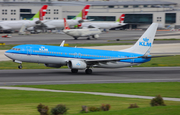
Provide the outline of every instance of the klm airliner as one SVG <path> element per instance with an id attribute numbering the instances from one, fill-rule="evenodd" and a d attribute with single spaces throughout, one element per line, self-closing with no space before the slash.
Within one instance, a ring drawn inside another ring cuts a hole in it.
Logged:
<path id="1" fill-rule="evenodd" d="M 118 68 L 131 66 L 136 65 L 150 61 L 153 56 L 150 55 L 151 48 L 152 48 L 155 35 L 158 25 L 157 23 L 153 23 L 132 47 L 129 48 L 124 50 L 118 51 L 101 50 L 91 49 L 80 48 L 74 47 L 76 48 L 68 47 L 63 47 L 64 41 L 63 42 L 60 46 L 38 45 L 20 45 L 16 46 L 9 50 L 5 52 L 5 55 L 11 59 L 15 62 L 21 64 L 17 67 L 20 69 L 22 68 L 22 62 L 42 63 L 46 65 L 44 66 L 51 67 L 59 68 L 62 66 L 68 66 L 72 73 L 76 73 L 79 71 L 77 70 L 82 70 L 86 69 L 85 72 L 87 74 L 92 74 L 92 70 L 90 68 L 96 67 L 99 68 Z"/>

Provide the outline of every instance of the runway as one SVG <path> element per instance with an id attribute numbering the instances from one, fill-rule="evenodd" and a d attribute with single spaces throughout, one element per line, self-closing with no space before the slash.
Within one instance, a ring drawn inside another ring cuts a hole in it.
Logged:
<path id="1" fill-rule="evenodd" d="M 74 40 L 74 38 L 65 34 L 61 34 L 57 33 L 58 34 L 50 33 L 44 33 L 28 35 L 24 35 L 12 34 L 12 38 L 0 38 L 0 42 L 2 42 L 8 44 L 59 44 L 64 40 L 66 40 L 66 43 L 70 44 L 75 43 L 133 43 L 133 44 L 137 41 L 122 41 L 120 40 L 130 40 L 139 39 L 141 36 L 145 31 L 128 31 L 122 30 L 120 31 L 110 31 L 107 33 L 103 32 L 98 39 L 94 39 L 92 37 L 91 40 L 87 40 L 87 37 L 81 37 L 77 39 L 79 40 Z M 176 31 L 157 31 L 155 38 L 156 39 L 169 39 L 173 38 L 180 39 L 180 35 L 179 37 L 180 32 Z M 155 39 L 154 43 L 156 44 L 173 43 L 180 43 L 180 40 L 170 40 L 156 41 Z M 115 41 L 117 40 L 115 39 L 119 39 L 120 41 Z"/>
<path id="2" fill-rule="evenodd" d="M 0 86 L 11 85 L 28 85 L 49 84 L 78 84 L 99 83 L 123 83 L 144 82 L 180 82 L 180 67 L 143 67 L 145 68 L 139 67 L 135 67 L 133 68 L 129 68 L 109 69 L 104 69 L 94 68 L 93 70 L 93 74 L 91 75 L 86 75 L 84 71 L 85 70 L 80 71 L 76 74 L 72 74 L 69 69 L 42 69 L 30 70 L 32 69 L 26 70 L 0 70 Z"/>

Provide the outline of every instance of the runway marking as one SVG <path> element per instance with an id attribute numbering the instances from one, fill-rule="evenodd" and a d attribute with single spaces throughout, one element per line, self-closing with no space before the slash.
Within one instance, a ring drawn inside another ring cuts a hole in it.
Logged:
<path id="1" fill-rule="evenodd" d="M 40 91 L 55 92 L 70 93 L 77 93 L 86 94 L 97 95 L 108 96 L 119 97 L 134 98 L 149 99 L 155 98 L 151 96 L 146 96 L 132 95 L 122 94 L 108 93 L 92 92 L 75 91 L 71 91 L 57 90 L 44 89 L 34 88 L 18 87 L 0 87 L 0 89 L 7 89 L 18 90 L 33 91 Z M 180 101 L 180 98 L 165 98 L 167 97 L 163 98 L 164 100 L 173 101 Z"/>
<path id="2" fill-rule="evenodd" d="M 154 81 L 154 82 L 158 81 L 156 82 L 161 81 L 180 81 L 180 77 L 179 79 L 174 79 L 170 78 L 172 79 L 135 79 L 121 80 L 85 80 L 71 81 L 42 81 L 28 82 L 0 82 L 0 84 L 8 84 L 8 83 L 12 84 L 16 84 L 16 83 L 20 84 L 23 83 L 21 84 L 26 83 L 31 83 L 29 84 L 38 83 L 64 83 L 68 82 L 73 83 L 79 83 L 77 82 L 82 83 L 84 82 L 85 83 L 90 82 L 88 83 L 95 82 L 121 82 L 119 81 L 124 82 L 131 82 L 129 81 L 137 82 L 142 81 L 146 82 L 147 81 L 152 81 L 150 82 Z"/>

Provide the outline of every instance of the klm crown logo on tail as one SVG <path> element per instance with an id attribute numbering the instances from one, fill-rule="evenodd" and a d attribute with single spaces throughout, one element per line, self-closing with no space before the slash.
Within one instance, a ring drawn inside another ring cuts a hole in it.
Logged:
<path id="1" fill-rule="evenodd" d="M 146 38 L 148 37 L 144 38 L 143 39 L 142 43 L 140 40 L 139 45 L 140 46 L 144 46 L 151 47 L 151 43 L 147 41 L 149 41 L 150 40 Z"/>

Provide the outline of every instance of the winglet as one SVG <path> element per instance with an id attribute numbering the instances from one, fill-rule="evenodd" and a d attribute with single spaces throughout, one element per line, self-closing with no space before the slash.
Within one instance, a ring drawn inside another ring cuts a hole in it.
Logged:
<path id="1" fill-rule="evenodd" d="M 150 26 L 139 39 L 133 46 L 127 49 L 123 50 L 120 50 L 124 52 L 128 52 L 142 54 L 145 56 L 149 55 L 152 48 L 155 35 L 157 30 L 158 24 L 159 23 L 152 23 Z"/>
<path id="2" fill-rule="evenodd" d="M 63 47 L 65 43 L 65 40 L 63 40 L 60 46 L 61 47 Z"/>
<path id="3" fill-rule="evenodd" d="M 66 18 L 64 18 L 64 30 L 70 30 L 70 29 L 67 23 Z"/>
<path id="4" fill-rule="evenodd" d="M 43 5 L 41 9 L 29 20 L 43 20 L 43 16 L 45 16 L 47 7 L 49 6 L 47 5 Z"/>

